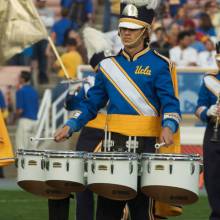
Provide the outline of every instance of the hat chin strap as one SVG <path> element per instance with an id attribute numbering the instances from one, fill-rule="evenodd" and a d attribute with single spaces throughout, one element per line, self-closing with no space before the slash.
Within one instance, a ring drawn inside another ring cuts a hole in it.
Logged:
<path id="1" fill-rule="evenodd" d="M 136 44 L 136 43 L 142 36 L 146 30 L 147 26 L 146 28 L 145 26 L 143 30 L 137 38 L 138 39 L 136 39 L 133 41 L 129 43 L 124 43 L 123 41 L 124 46 L 131 46 L 135 44 Z"/>

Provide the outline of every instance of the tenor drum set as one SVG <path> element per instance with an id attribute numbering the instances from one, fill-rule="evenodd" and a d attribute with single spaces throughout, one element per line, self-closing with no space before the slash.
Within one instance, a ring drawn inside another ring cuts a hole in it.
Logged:
<path id="1" fill-rule="evenodd" d="M 145 153 L 141 154 L 129 152 L 106 152 L 92 153 L 69 151 L 59 151 L 47 150 L 43 151 L 19 149 L 17 152 L 16 162 L 18 175 L 17 180 L 18 185 L 25 190 L 34 194 L 42 196 L 51 199 L 61 199 L 67 197 L 73 192 L 81 192 L 88 188 L 99 195 L 110 199 L 119 200 L 129 200 L 134 198 L 137 194 L 139 182 L 140 186 L 142 192 L 147 195 L 158 201 L 174 204 L 184 205 L 193 203 L 198 199 L 199 189 L 199 176 L 201 164 L 201 159 L 199 155 Z"/>

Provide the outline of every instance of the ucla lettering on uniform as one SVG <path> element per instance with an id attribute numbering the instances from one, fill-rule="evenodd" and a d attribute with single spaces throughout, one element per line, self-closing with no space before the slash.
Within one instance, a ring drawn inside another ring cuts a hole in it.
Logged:
<path id="1" fill-rule="evenodd" d="M 138 66 L 140 65 L 136 66 L 135 74 L 141 74 L 149 76 L 151 75 L 151 70 L 149 66 L 144 67 L 142 66 Z"/>

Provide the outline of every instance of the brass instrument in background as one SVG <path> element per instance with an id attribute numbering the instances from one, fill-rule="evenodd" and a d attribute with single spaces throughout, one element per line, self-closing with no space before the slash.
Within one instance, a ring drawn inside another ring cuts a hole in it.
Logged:
<path id="1" fill-rule="evenodd" d="M 213 134 L 210 140 L 211 142 L 215 142 L 216 143 L 220 142 L 220 138 L 218 132 L 219 134 L 219 127 L 220 117 L 218 116 L 216 116 L 215 124 L 213 130 Z M 216 105 L 219 106 L 220 106 L 220 93 L 219 93 L 217 98 Z"/>

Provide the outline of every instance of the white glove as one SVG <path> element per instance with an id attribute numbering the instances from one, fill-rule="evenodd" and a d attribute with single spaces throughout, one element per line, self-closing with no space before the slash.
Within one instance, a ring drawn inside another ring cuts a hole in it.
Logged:
<path id="1" fill-rule="evenodd" d="M 218 109 L 216 104 L 211 106 L 210 107 L 207 112 L 207 116 L 210 116 L 208 117 L 213 116 L 217 116 L 217 109 Z"/>
<path id="2" fill-rule="evenodd" d="M 76 93 L 77 91 L 78 93 L 81 87 L 80 84 L 72 84 L 70 83 L 69 85 L 68 92 L 71 96 L 72 95 Z"/>

